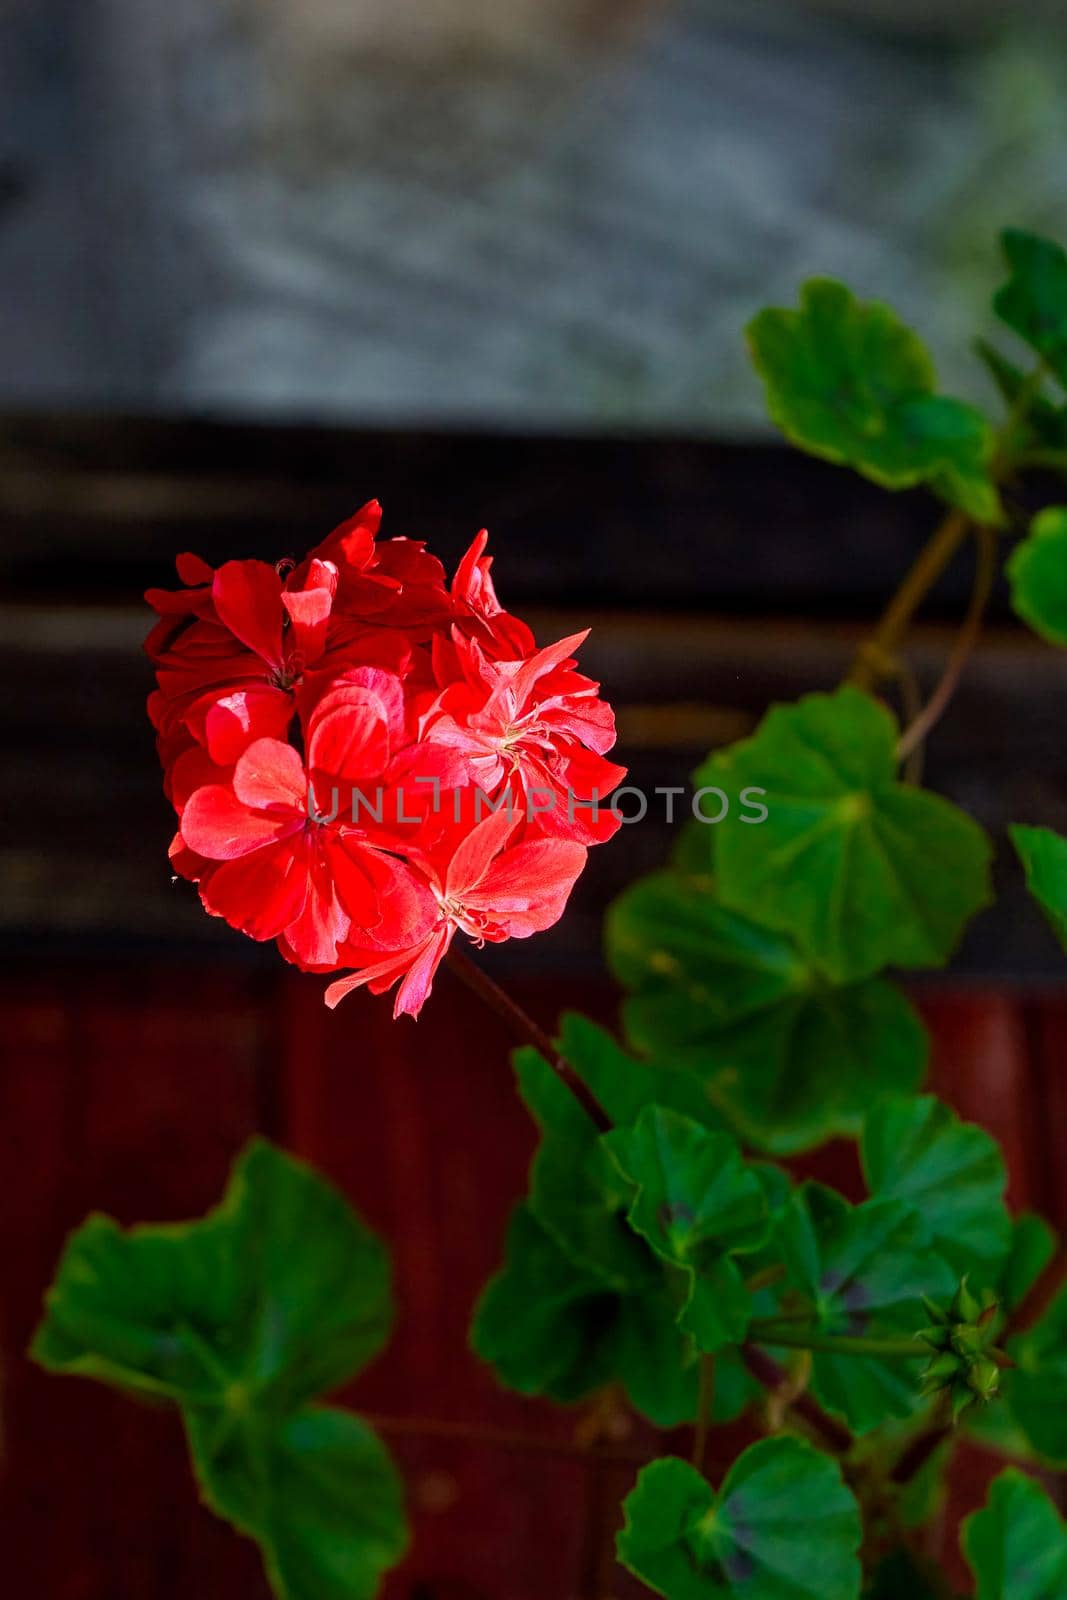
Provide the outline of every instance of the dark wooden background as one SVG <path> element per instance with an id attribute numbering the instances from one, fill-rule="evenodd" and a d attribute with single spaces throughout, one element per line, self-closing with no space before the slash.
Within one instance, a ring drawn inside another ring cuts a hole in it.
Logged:
<path id="1" fill-rule="evenodd" d="M 888 497 L 847 476 L 772 448 L 681 439 L 571 439 L 374 433 L 93 419 L 8 419 L 0 424 L 0 717 L 3 729 L 0 942 L 0 1149 L 6 1196 L 0 1211 L 4 1570 L 12 1592 L 54 1600 L 161 1600 L 266 1594 L 254 1551 L 196 1505 L 176 1419 L 81 1382 L 38 1375 L 22 1355 L 65 1233 L 95 1207 L 127 1221 L 186 1217 L 213 1203 L 235 1150 L 257 1128 L 318 1163 L 340 1183 L 395 1251 L 401 1317 L 391 1349 L 345 1398 L 395 1423 L 417 1533 L 413 1555 L 389 1585 L 390 1600 L 558 1600 L 624 1592 L 614 1579 L 596 1580 L 602 1509 L 625 1490 L 633 1469 L 514 1449 L 478 1436 L 488 1428 L 569 1442 L 577 1418 L 501 1392 L 465 1348 L 472 1299 L 499 1259 L 507 1206 L 520 1192 L 534 1137 L 510 1084 L 506 1037 L 445 975 L 419 1024 L 392 1024 L 388 1004 L 357 994 L 333 1015 L 322 1006 L 321 985 L 204 916 L 189 885 L 171 886 L 164 852 L 171 827 L 145 716 L 144 586 L 169 582 L 173 554 L 190 547 L 210 558 L 297 553 L 371 494 L 384 500 L 387 532 L 425 537 L 451 562 L 482 523 L 491 526 L 501 595 L 546 638 L 594 623 L 584 658 L 620 711 L 620 755 L 644 786 L 682 782 L 706 749 L 746 732 L 769 700 L 832 685 L 929 526 L 932 508 L 920 497 Z M 935 1037 L 935 1087 L 1006 1142 L 1014 1199 L 1067 1224 L 1064 1140 L 1067 1003 L 1062 958 L 1025 896 L 1001 837 L 1007 819 L 1067 824 L 1067 678 L 1062 659 L 1014 627 L 1002 596 L 953 712 L 931 742 L 929 778 L 983 818 L 1001 842 L 999 912 L 977 920 L 951 979 L 924 981 L 918 995 Z M 611 1021 L 616 1001 L 599 960 L 599 917 L 610 894 L 667 853 L 669 830 L 650 819 L 593 856 L 564 923 L 539 939 L 485 956 L 546 1023 L 567 1003 Z M 934 595 L 912 656 L 925 685 L 933 682 L 970 580 L 963 560 Z M 833 1146 L 805 1166 L 854 1187 L 853 1152 Z M 959 1506 L 974 1502 L 988 1466 L 972 1455 L 956 1487 Z M 468 1441 L 410 1432 L 422 1418 L 469 1427 Z M 721 1461 L 737 1439 L 712 1438 Z"/>

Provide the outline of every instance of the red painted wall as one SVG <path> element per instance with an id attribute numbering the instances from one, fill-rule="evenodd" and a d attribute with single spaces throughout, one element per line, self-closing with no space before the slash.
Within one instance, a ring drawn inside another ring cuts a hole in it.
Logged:
<path id="1" fill-rule="evenodd" d="M 504 1030 L 445 974 L 421 1021 L 393 1024 L 388 1004 L 358 994 L 332 1014 L 321 1003 L 321 983 L 281 970 L 269 977 L 236 969 L 128 964 L 118 971 L 79 964 L 69 970 L 9 974 L 0 986 L 0 1030 L 8 1057 L 0 1073 L 3 1477 L 0 1508 L 7 1593 L 42 1600 L 253 1600 L 267 1594 L 254 1549 L 197 1505 L 177 1419 L 86 1382 L 44 1376 L 23 1355 L 65 1234 L 95 1208 L 124 1221 L 176 1219 L 199 1213 L 218 1197 L 232 1156 L 255 1128 L 312 1160 L 339 1183 L 394 1250 L 399 1306 L 397 1335 L 385 1355 L 344 1398 L 367 1412 L 571 1441 L 576 1417 L 502 1392 L 466 1348 L 466 1328 L 473 1300 L 498 1262 L 509 1204 L 520 1194 L 535 1135 L 512 1088 Z M 432 1436 L 393 1439 L 407 1474 L 416 1534 L 412 1555 L 388 1586 L 389 1600 L 557 1600 L 595 1592 L 596 1524 L 625 1491 L 633 1469 L 587 1466 L 563 1456 Z M 1011 1171 L 1011 1201 L 1067 1223 L 1067 1181 L 1054 1143 L 1066 1109 L 1067 1002 L 943 991 L 922 999 L 935 1038 L 933 1087 L 1004 1140 Z M 546 1023 L 567 1003 L 608 1018 L 612 997 L 582 984 L 527 984 L 522 997 Z M 806 1162 L 805 1170 L 854 1186 L 855 1154 L 839 1145 Z M 978 1499 L 988 1465 L 975 1453 L 966 1459 L 955 1493 L 959 1509 Z M 726 1459 L 737 1438 L 712 1434 L 712 1454 Z"/>

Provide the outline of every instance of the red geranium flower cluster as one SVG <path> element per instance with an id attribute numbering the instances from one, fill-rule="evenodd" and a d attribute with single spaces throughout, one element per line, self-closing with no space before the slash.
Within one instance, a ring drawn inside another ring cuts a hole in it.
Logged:
<path id="1" fill-rule="evenodd" d="M 177 559 L 183 590 L 147 592 L 160 619 L 146 642 L 159 685 L 148 700 L 169 795 L 180 821 L 170 854 L 175 871 L 198 884 L 204 908 L 257 940 L 275 939 L 286 958 L 309 972 L 352 971 L 327 989 L 328 1005 L 363 983 L 379 994 L 399 981 L 394 1011 L 417 1014 L 457 930 L 478 943 L 527 936 L 558 921 L 590 846 L 611 836 L 620 824 L 607 799 L 625 771 L 604 758 L 615 738 L 613 713 L 573 659 L 584 633 L 539 650 L 527 625 L 500 608 L 491 579 L 485 532 L 479 533 L 448 585 L 443 567 L 418 541 L 377 539 L 381 509 L 372 501 L 296 565 L 241 559 L 214 569 L 192 554 Z"/>

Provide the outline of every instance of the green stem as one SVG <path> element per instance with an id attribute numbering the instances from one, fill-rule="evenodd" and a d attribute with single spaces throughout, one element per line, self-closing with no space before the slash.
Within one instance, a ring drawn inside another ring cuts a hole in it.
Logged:
<path id="1" fill-rule="evenodd" d="M 1050 448 L 1041 448 L 1023 452 L 1016 460 L 1016 466 L 1022 469 L 1046 470 L 1067 473 L 1067 450 Z"/>
<path id="2" fill-rule="evenodd" d="M 798 1329 L 785 1326 L 773 1319 L 756 1319 L 749 1326 L 749 1338 L 760 1344 L 850 1356 L 889 1359 L 916 1359 L 922 1355 L 922 1348 L 911 1338 L 873 1338 L 822 1333 L 814 1329 Z"/>
<path id="3" fill-rule="evenodd" d="M 897 673 L 896 652 L 918 608 L 956 554 L 974 524 L 970 516 L 957 507 L 948 512 L 918 556 L 888 605 L 872 637 L 861 647 L 849 675 L 849 681 L 869 691 Z M 1008 415 L 997 436 L 997 446 L 989 472 L 994 482 L 1000 482 L 1017 466 L 1034 458 L 1032 452 L 1024 456 L 1013 450 L 1013 437 L 1047 375 L 1047 364 L 1043 359 L 1022 384 Z"/>
<path id="4" fill-rule="evenodd" d="M 911 722 L 900 738 L 897 750 L 898 759 L 904 763 L 917 751 L 948 705 L 962 676 L 963 670 L 979 636 L 985 611 L 994 585 L 997 567 L 997 543 L 993 531 L 988 527 L 976 526 L 977 558 L 972 594 L 965 620 L 957 636 L 940 682 L 924 708 Z"/>
<path id="5" fill-rule="evenodd" d="M 453 944 L 446 959 L 453 972 L 485 1003 L 502 1018 L 519 1039 L 532 1045 L 557 1074 L 601 1133 L 611 1131 L 614 1124 L 601 1104 L 570 1062 L 561 1054 L 547 1034 L 488 974 Z"/>

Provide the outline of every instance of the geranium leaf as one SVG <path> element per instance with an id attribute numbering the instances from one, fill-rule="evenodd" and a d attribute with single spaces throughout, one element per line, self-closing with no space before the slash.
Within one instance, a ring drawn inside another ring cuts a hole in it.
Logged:
<path id="1" fill-rule="evenodd" d="M 1003 1392 L 1013 1415 L 1041 1459 L 1060 1465 L 1067 1465 L 1067 1289 L 1063 1289 L 1036 1324 L 1008 1342 L 1008 1351 L 1018 1365 L 1003 1375 Z"/>
<path id="2" fill-rule="evenodd" d="M 1065 452 L 1064 463 L 1067 468 L 1067 407 L 1055 405 L 1046 395 L 1039 392 L 1029 397 L 1019 426 L 1029 429 L 1034 444 L 1050 450 L 1061 450 Z M 1018 404 L 1027 384 L 1027 374 L 986 341 L 978 340 L 975 347 L 990 373 L 1003 399 L 1010 409 Z"/>
<path id="3" fill-rule="evenodd" d="M 873 1107 L 865 1125 L 860 1149 L 868 1187 L 873 1196 L 908 1202 L 923 1227 L 927 1241 L 961 1274 L 974 1271 L 982 1283 L 991 1285 L 1011 1243 L 1012 1224 L 1003 1199 L 1007 1175 L 1000 1147 L 984 1129 L 961 1121 L 951 1109 L 932 1096 L 886 1099 Z"/>
<path id="4" fill-rule="evenodd" d="M 1043 357 L 1061 380 L 1067 383 L 1067 254 L 1054 242 L 1024 231 L 1011 229 L 1000 237 L 1012 276 L 994 297 L 994 309 L 1002 321 Z"/>
<path id="5" fill-rule="evenodd" d="M 360 1371 L 385 1342 L 392 1320 L 387 1253 L 342 1197 L 310 1168 L 258 1139 L 238 1159 L 222 1204 L 198 1222 L 121 1229 L 107 1217 L 93 1216 L 69 1239 L 32 1348 L 33 1357 L 49 1370 L 87 1376 L 175 1401 L 182 1409 L 197 1469 L 212 1505 L 260 1542 L 276 1593 L 290 1600 L 327 1600 L 374 1594 L 381 1572 L 401 1555 L 406 1538 L 397 1477 L 383 1448 L 356 1419 L 303 1404 Z"/>
<path id="6" fill-rule="evenodd" d="M 896 723 L 885 707 L 848 685 L 831 695 L 813 693 L 795 704 L 772 707 L 753 736 L 710 758 L 696 780 L 736 790 L 750 785 L 764 789 L 768 818 L 757 825 L 730 816 L 716 828 L 715 863 L 718 894 L 727 907 L 791 935 L 827 976 L 839 984 L 862 979 L 888 965 L 937 966 L 948 960 L 968 919 L 990 899 L 988 838 L 973 820 L 942 797 L 896 781 Z"/>
<path id="7" fill-rule="evenodd" d="M 671 1065 L 638 1060 L 621 1048 L 608 1032 L 577 1013 L 566 1013 L 561 1020 L 560 1047 L 567 1060 L 573 1065 L 616 1125 L 629 1126 L 647 1105 L 658 1104 L 680 1112 L 710 1128 L 723 1128 L 723 1116 L 712 1102 L 703 1086 L 689 1074 L 672 1069 Z"/>
<path id="8" fill-rule="evenodd" d="M 507 1386 L 527 1395 L 545 1395 L 563 1403 L 574 1402 L 615 1380 L 623 1386 L 636 1409 L 662 1427 L 692 1420 L 696 1406 L 698 1381 L 695 1351 L 677 1326 L 678 1302 L 665 1275 L 636 1294 L 616 1294 L 599 1276 L 576 1265 L 525 1204 L 514 1210 L 508 1232 L 505 1264 L 487 1286 L 476 1309 L 471 1331 L 472 1347 Z"/>
<path id="9" fill-rule="evenodd" d="M 709 881 L 665 871 L 640 880 L 613 903 L 606 921 L 607 954 L 616 976 L 631 992 L 622 1012 L 626 1034 L 648 1056 L 688 1069 L 746 1142 L 783 1155 L 823 1142 L 834 1134 L 857 1135 L 872 1097 L 884 1092 L 917 1089 L 925 1068 L 928 1040 L 917 1014 L 900 992 L 880 978 L 839 987 L 827 981 L 787 935 L 764 928 L 722 905 Z"/>
<path id="10" fill-rule="evenodd" d="M 1061 1517 L 1039 1485 L 1014 1468 L 1002 1473 L 991 1486 L 985 1507 L 969 1517 L 963 1525 L 962 1545 L 977 1584 L 977 1600 L 1059 1600 L 1067 1590 L 1067 1535 Z"/>
<path id="11" fill-rule="evenodd" d="M 1002 1263 L 994 1286 L 1002 1312 L 1009 1314 L 1017 1308 L 1055 1254 L 1057 1240 L 1055 1232 L 1043 1218 L 1031 1213 L 1024 1213 L 1013 1219 L 1009 1249 Z M 1001 1456 L 1020 1461 L 1039 1461 L 1039 1455 L 1021 1424 L 1014 1415 L 1010 1400 L 1019 1369 L 1012 1369 L 1001 1373 L 1001 1397 L 996 1405 L 970 1407 L 964 1415 L 963 1423 L 969 1436 Z M 1029 1397 L 1028 1386 L 1024 1379 L 1024 1410 Z"/>
<path id="12" fill-rule="evenodd" d="M 1049 828 L 1015 825 L 1010 828 L 1011 838 L 1024 867 L 1030 892 L 1040 905 L 1063 947 L 1067 951 L 1067 840 Z"/>
<path id="13" fill-rule="evenodd" d="M 989 470 L 993 449 L 992 429 L 980 412 L 960 401 L 936 394 L 936 377 L 930 357 L 918 337 L 884 304 L 859 301 L 842 283 L 816 278 L 801 286 L 799 309 L 768 308 L 760 312 L 746 329 L 753 360 L 765 384 L 770 415 L 791 441 L 819 457 L 849 465 L 886 488 L 901 489 L 923 483 L 982 521 L 999 521 L 1002 512 Z"/>
<path id="14" fill-rule="evenodd" d="M 521 1094 L 543 1135 L 530 1172 L 528 1199 L 531 1210 L 576 1264 L 601 1276 L 609 1287 L 635 1290 L 660 1272 L 624 1220 L 631 1192 L 599 1140 L 599 1132 L 560 1077 L 536 1051 L 525 1047 L 513 1055 Z M 579 1015 L 569 1014 L 563 1018 L 560 1043 L 563 1053 L 617 1125 L 633 1122 L 645 1105 L 661 1101 L 715 1127 L 723 1121 L 694 1077 L 633 1060 L 603 1030 Z"/>
<path id="15" fill-rule="evenodd" d="M 186 1426 L 197 1476 L 208 1504 L 260 1544 L 274 1593 L 298 1600 L 368 1600 L 377 1593 L 381 1575 L 402 1558 L 407 1544 L 402 1481 L 387 1451 L 373 1431 L 353 1415 L 333 1408 L 308 1406 L 284 1417 L 263 1419 L 254 1413 L 236 1419 L 225 1412 L 194 1410 L 187 1415 Z"/>
<path id="16" fill-rule="evenodd" d="M 689 1289 L 679 1324 L 708 1353 L 744 1339 L 753 1304 L 734 1256 L 754 1252 L 768 1239 L 769 1227 L 767 1197 L 759 1178 L 747 1168 L 734 1141 L 728 1135 L 709 1131 L 689 1119 L 659 1106 L 644 1109 L 634 1128 L 605 1134 L 602 1140 L 635 1190 L 628 1214 L 630 1224 L 660 1258 L 683 1272 Z"/>
<path id="17" fill-rule="evenodd" d="M 1017 546 L 1006 564 L 1006 571 L 1010 581 L 1012 603 L 1016 612 L 1034 631 L 1053 644 L 1067 647 L 1067 508 L 1051 507 L 1038 514 L 1033 520 L 1028 536 Z"/>
<path id="18" fill-rule="evenodd" d="M 660 1275 L 647 1250 L 624 1222 L 629 1193 L 610 1157 L 599 1142 L 598 1131 L 565 1083 L 537 1052 L 525 1048 L 516 1052 L 514 1059 L 522 1098 L 541 1129 L 542 1139 L 531 1166 L 528 1187 L 528 1202 L 531 1212 L 577 1266 L 603 1280 L 606 1287 L 622 1291 L 638 1288 Z"/>
<path id="19" fill-rule="evenodd" d="M 668 1600 L 857 1600 L 862 1575 L 857 1554 L 861 1533 L 859 1509 L 836 1463 L 800 1439 L 781 1436 L 750 1445 L 735 1461 L 717 1494 L 695 1468 L 676 1458 L 663 1458 L 644 1468 L 624 1505 L 626 1523 L 616 1542 L 620 1563 Z"/>
<path id="20" fill-rule="evenodd" d="M 926 1322 L 921 1296 L 942 1300 L 951 1294 L 957 1279 L 949 1265 L 929 1246 L 925 1229 L 907 1201 L 872 1198 L 855 1207 L 834 1191 L 810 1182 L 796 1192 L 779 1234 L 791 1279 L 811 1304 L 813 1325 L 818 1331 L 856 1336 L 896 1336 L 913 1333 Z M 813 1357 L 813 1388 L 823 1404 L 862 1434 L 892 1416 L 908 1416 L 918 1405 L 918 1376 L 923 1350 L 917 1343 L 917 1361 L 848 1357 L 817 1351 Z"/>
<path id="21" fill-rule="evenodd" d="M 998 1301 L 1009 1312 L 1021 1304 L 1026 1295 L 1055 1254 L 1057 1239 L 1056 1233 L 1042 1217 L 1032 1213 L 1023 1213 L 1013 1219 L 1012 1232 L 1008 1252 L 1001 1266 L 997 1283 Z"/>

